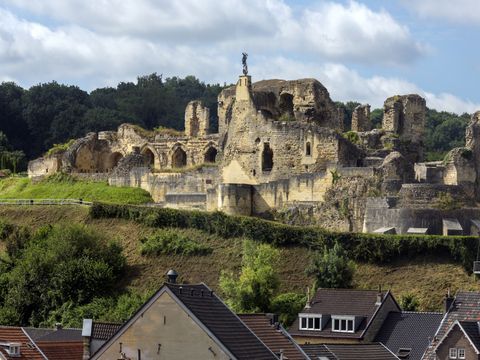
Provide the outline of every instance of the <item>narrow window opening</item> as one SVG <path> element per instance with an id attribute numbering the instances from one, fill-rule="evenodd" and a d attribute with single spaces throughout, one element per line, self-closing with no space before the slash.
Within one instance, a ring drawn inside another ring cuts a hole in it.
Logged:
<path id="1" fill-rule="evenodd" d="M 271 148 L 270 147 L 269 143 L 264 143 L 264 148 L 262 154 L 262 171 L 266 171 L 267 172 L 272 170 L 273 166 L 273 152 Z"/>
<path id="2" fill-rule="evenodd" d="M 306 145 L 306 156 L 311 156 L 311 146 L 310 142 L 307 142 Z"/>

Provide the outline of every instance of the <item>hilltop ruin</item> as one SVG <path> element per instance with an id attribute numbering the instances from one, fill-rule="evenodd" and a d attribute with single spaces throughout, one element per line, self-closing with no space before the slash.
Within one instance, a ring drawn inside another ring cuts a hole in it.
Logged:
<path id="1" fill-rule="evenodd" d="M 253 83 L 249 74 L 239 76 L 236 86 L 224 89 L 218 96 L 219 131 L 215 134 L 210 133 L 210 113 L 201 101 L 190 101 L 185 112 L 185 132 L 166 129 L 149 131 L 125 123 L 115 131 L 91 133 L 76 141 L 64 152 L 29 162 L 29 176 L 35 178 L 61 171 L 85 178 L 107 179 L 111 186 L 135 186 L 148 190 L 159 205 L 180 208 L 224 211 L 230 214 L 263 216 L 297 224 L 316 224 L 336 230 L 374 232 L 411 233 L 478 234 L 480 225 L 480 208 L 476 206 L 480 193 L 478 177 L 480 168 L 480 111 L 474 115 L 466 135 L 466 147 L 452 149 L 441 162 L 423 162 L 423 146 L 426 106 L 425 99 L 415 94 L 389 97 L 385 102 L 382 129 L 372 129 L 369 105 L 361 105 L 353 112 L 351 129 L 344 129 L 343 112 L 336 107 L 325 87 L 315 79 L 285 80 L 266 80 Z"/>

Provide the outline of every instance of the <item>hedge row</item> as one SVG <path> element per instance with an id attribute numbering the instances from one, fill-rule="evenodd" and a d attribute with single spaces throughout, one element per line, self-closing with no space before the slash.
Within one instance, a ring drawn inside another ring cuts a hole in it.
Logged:
<path id="1" fill-rule="evenodd" d="M 400 235 L 352 233 L 341 233 L 333 232 L 317 227 L 303 227 L 287 225 L 252 217 L 236 216 L 230 216 L 220 212 L 209 212 L 178 210 L 174 209 L 95 203 L 91 208 L 90 213 L 93 218 L 118 218 L 132 220 L 148 226 L 160 228 L 168 227 L 187 228 L 192 228 L 200 230 L 226 238 L 237 237 L 242 237 L 279 246 L 303 246 L 315 249 L 321 249 L 332 246 L 337 241 L 341 243 L 354 260 L 375 263 L 384 263 L 392 260 L 399 256 L 413 256 L 417 254 L 444 255 L 451 256 L 455 261 L 463 265 L 467 271 L 471 271 L 478 244 L 478 238 L 471 236 Z"/>

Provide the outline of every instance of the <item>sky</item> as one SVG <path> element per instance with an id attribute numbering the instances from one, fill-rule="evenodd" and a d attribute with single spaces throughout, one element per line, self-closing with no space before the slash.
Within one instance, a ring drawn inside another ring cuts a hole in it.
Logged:
<path id="1" fill-rule="evenodd" d="M 373 108 L 381 107 L 387 97 L 398 94 L 417 93 L 425 97 L 430 108 L 458 113 L 480 111 L 480 0 L 327 0 L 44 0 L 0 0 L 0 81 L 13 81 L 26 88 L 54 80 L 90 91 L 100 87 L 115 86 L 122 81 L 135 81 L 138 76 L 156 73 L 168 77 L 193 75 L 207 83 L 233 84 L 241 73 L 241 53 L 248 52 L 249 73 L 254 81 L 271 78 L 282 79 L 316 78 L 326 87 L 334 101 L 355 101 L 371 104 Z"/>

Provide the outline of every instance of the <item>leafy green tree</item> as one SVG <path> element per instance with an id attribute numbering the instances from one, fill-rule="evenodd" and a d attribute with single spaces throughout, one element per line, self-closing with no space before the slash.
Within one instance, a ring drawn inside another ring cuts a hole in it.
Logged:
<path id="1" fill-rule="evenodd" d="M 351 287 L 354 273 L 354 263 L 347 258 L 346 253 L 342 246 L 337 241 L 331 250 L 325 247 L 323 253 L 317 252 L 314 255 L 310 264 L 306 270 L 307 275 L 315 277 L 315 288 L 347 288 Z"/>
<path id="2" fill-rule="evenodd" d="M 48 319 L 50 312 L 62 307 L 66 303 L 70 303 L 76 306 L 87 304 L 95 298 L 112 294 L 125 266 L 125 261 L 121 247 L 112 243 L 106 243 L 105 239 L 100 235 L 83 226 L 77 225 L 55 226 L 43 227 L 32 236 L 18 234 L 17 239 L 7 239 L 7 244 L 8 258 L 4 263 L 0 279 L 0 319 L 18 319 L 18 322 L 8 325 L 30 325 L 37 326 Z M 12 241 L 9 248 L 8 241 Z"/>
<path id="3" fill-rule="evenodd" d="M 344 117 L 343 122 L 345 131 L 346 130 L 350 130 L 351 128 L 352 115 L 354 110 L 357 106 L 361 105 L 360 103 L 352 101 L 345 102 L 347 103 L 337 102 L 335 103 L 337 107 L 343 110 Z"/>
<path id="4" fill-rule="evenodd" d="M 382 127 L 383 119 L 383 109 L 374 109 L 370 114 L 370 118 L 372 126 L 372 129 L 376 128 L 379 129 Z"/>
<path id="5" fill-rule="evenodd" d="M 238 278 L 231 273 L 222 272 L 220 279 L 220 287 L 225 295 L 227 304 L 236 312 L 268 312 L 271 307 L 272 300 L 279 286 L 279 278 L 276 269 L 277 263 L 279 259 L 279 251 L 268 244 L 257 244 L 249 240 L 245 240 L 244 245 L 241 271 Z"/>

